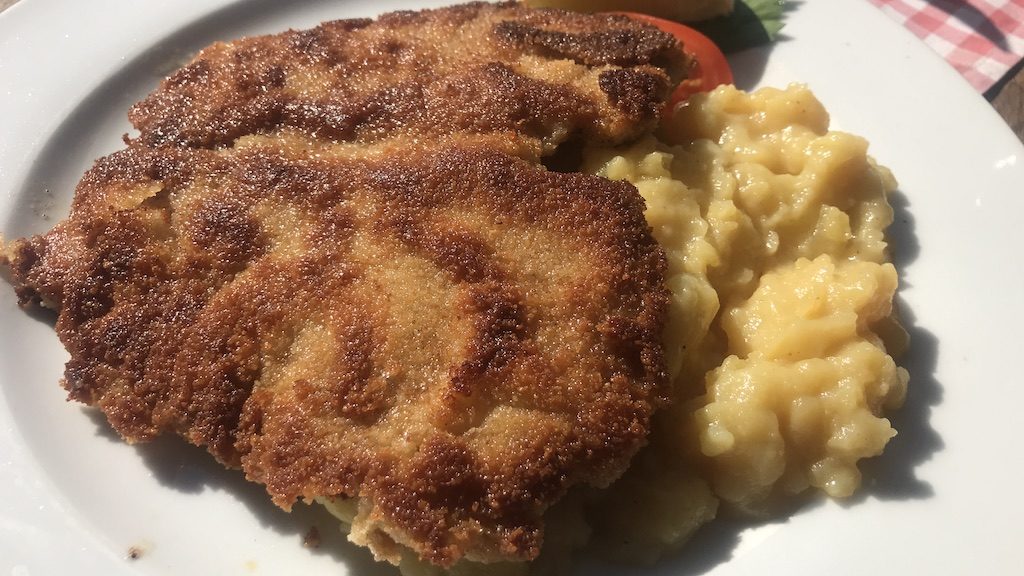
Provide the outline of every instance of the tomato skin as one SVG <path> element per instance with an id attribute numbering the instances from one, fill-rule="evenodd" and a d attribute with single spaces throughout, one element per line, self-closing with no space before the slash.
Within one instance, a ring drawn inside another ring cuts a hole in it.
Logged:
<path id="1" fill-rule="evenodd" d="M 683 44 L 684 51 L 694 59 L 694 66 L 689 72 L 688 78 L 679 84 L 669 100 L 667 110 L 671 110 L 679 101 L 684 101 L 692 94 L 709 91 L 720 85 L 734 83 L 732 71 L 724 54 L 708 37 L 694 29 L 679 23 L 644 14 L 629 12 L 614 12 L 650 24 L 675 37 Z"/>

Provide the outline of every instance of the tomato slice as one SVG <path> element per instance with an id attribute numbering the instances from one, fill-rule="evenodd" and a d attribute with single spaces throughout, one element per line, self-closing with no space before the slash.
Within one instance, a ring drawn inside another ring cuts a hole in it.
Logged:
<path id="1" fill-rule="evenodd" d="M 732 71 L 724 54 L 708 37 L 694 29 L 679 23 L 644 14 L 629 12 L 615 12 L 650 24 L 675 37 L 681 42 L 686 53 L 694 58 L 695 63 L 686 80 L 682 81 L 673 93 L 669 101 L 667 110 L 673 109 L 678 102 L 685 100 L 694 93 L 709 91 L 720 85 L 734 83 Z"/>

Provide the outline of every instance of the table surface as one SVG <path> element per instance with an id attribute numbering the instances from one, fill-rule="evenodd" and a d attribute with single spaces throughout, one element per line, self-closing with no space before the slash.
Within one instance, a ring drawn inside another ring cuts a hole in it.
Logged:
<path id="1" fill-rule="evenodd" d="M 1024 142 L 1024 65 L 1018 64 L 1007 77 L 990 90 L 985 95 L 1019 138 Z M 19 0 L 0 0 L 0 12 L 16 3 Z"/>
<path id="2" fill-rule="evenodd" d="M 1020 139 L 1024 142 L 1024 66 L 1018 65 L 1010 74 L 987 95 L 996 109 L 1007 122 Z"/>

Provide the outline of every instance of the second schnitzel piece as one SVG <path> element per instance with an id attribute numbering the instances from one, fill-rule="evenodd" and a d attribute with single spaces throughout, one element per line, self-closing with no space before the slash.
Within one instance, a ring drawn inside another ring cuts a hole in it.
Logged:
<path id="1" fill-rule="evenodd" d="M 352 534 L 380 556 L 396 561 L 402 544 L 436 564 L 449 565 L 461 557 L 486 561 L 532 559 L 542 543 L 542 514 L 573 484 L 604 486 L 619 476 L 647 436 L 650 415 L 664 401 L 666 381 L 660 335 L 668 295 L 662 284 L 664 260 L 643 219 L 643 202 L 631 186 L 585 175 L 556 173 L 473 142 L 432 142 L 429 148 L 391 143 L 371 147 L 320 146 L 303 138 L 249 137 L 222 151 L 131 147 L 101 160 L 79 184 L 71 216 L 46 235 L 16 242 L 7 253 L 23 302 L 42 301 L 59 310 L 58 333 L 71 355 L 64 383 L 72 398 L 101 408 L 117 431 L 130 441 L 146 440 L 166 431 L 176 431 L 266 486 L 276 503 L 287 508 L 298 498 L 331 497 L 360 499 Z"/>
<path id="2" fill-rule="evenodd" d="M 629 140 L 654 127 L 666 95 L 687 69 L 687 59 L 674 37 L 624 16 L 579 14 L 554 10 L 531 10 L 511 2 L 496 4 L 478 2 L 433 10 L 388 13 L 376 19 L 327 21 L 316 28 L 215 44 L 201 51 L 190 63 L 162 82 L 160 89 L 132 108 L 130 117 L 146 145 L 206 147 L 228 145 L 240 136 L 288 128 L 301 129 L 317 139 L 366 143 L 399 136 L 427 139 L 451 133 L 491 134 L 508 132 L 541 145 L 545 155 L 565 140 L 576 137 L 607 144 Z"/>

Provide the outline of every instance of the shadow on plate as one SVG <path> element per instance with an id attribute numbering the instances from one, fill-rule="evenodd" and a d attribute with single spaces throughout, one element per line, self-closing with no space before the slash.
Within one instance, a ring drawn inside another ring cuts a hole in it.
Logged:
<path id="1" fill-rule="evenodd" d="M 262 486 L 246 480 L 242 472 L 225 468 L 218 463 L 203 449 L 189 444 L 179 437 L 166 435 L 149 442 L 132 446 L 162 486 L 186 494 L 199 494 L 207 491 L 222 492 L 246 506 L 258 523 L 293 541 L 296 548 L 303 547 L 308 534 L 315 528 L 319 536 L 319 544 L 307 547 L 310 554 L 326 555 L 347 568 L 349 574 L 373 576 L 394 576 L 399 573 L 388 565 L 376 562 L 368 550 L 350 543 L 340 528 L 340 522 L 321 506 L 297 503 L 289 513 L 273 504 L 268 494 Z M 113 442 L 123 442 L 98 410 L 85 408 L 84 411 L 96 426 L 96 435 Z"/>
<path id="2" fill-rule="evenodd" d="M 756 88 L 762 79 L 769 58 L 775 44 L 770 44 L 728 55 L 728 59 L 733 72 L 735 87 L 745 91 L 750 91 Z"/>
<path id="3" fill-rule="evenodd" d="M 803 2 L 799 0 L 789 0 L 781 7 L 783 27 L 772 41 L 759 18 L 745 2 L 736 2 L 734 11 L 732 15 L 692 24 L 700 31 L 711 38 L 727 55 L 734 77 L 734 83 L 739 89 L 750 91 L 758 87 L 764 74 L 769 57 L 777 43 L 787 42 L 792 38 L 785 33 L 786 15 L 798 9 Z"/>
<path id="4" fill-rule="evenodd" d="M 907 397 L 903 407 L 888 416 L 898 434 L 888 445 L 880 457 L 867 460 L 861 466 L 864 478 L 864 489 L 849 502 L 853 505 L 869 495 L 884 500 L 921 499 L 931 497 L 934 493 L 930 484 L 917 478 L 914 470 L 944 447 L 942 439 L 930 424 L 931 409 L 942 402 L 942 387 L 934 377 L 939 349 L 939 342 L 933 334 L 919 324 L 913 311 L 903 299 L 897 298 L 899 316 L 910 337 L 909 350 L 896 361 L 910 372 L 910 380 Z M 908 197 L 897 191 L 889 199 L 894 211 L 894 223 L 886 233 L 896 270 L 904 270 L 919 257 L 921 248 L 915 233 L 915 222 Z"/>
<path id="5" fill-rule="evenodd" d="M 575 564 L 572 574 L 576 576 L 591 576 L 597 574 L 630 574 L 636 576 L 700 576 L 719 568 L 738 555 L 743 539 L 755 534 L 766 536 L 785 527 L 793 518 L 812 511 L 826 504 L 827 499 L 810 492 L 780 502 L 778 506 L 768 511 L 762 517 L 721 509 L 714 520 L 700 527 L 692 537 L 680 548 L 660 558 L 655 564 L 642 566 L 609 563 L 598 560 L 602 555 L 601 551 L 588 547 L 574 557 Z"/>
<path id="6" fill-rule="evenodd" d="M 374 561 L 368 550 L 351 544 L 339 528 L 339 521 L 318 505 L 296 504 L 290 513 L 275 506 L 262 486 L 246 480 L 241 471 L 223 468 L 204 449 L 191 445 L 176 436 L 166 435 L 147 443 L 135 444 L 133 448 L 163 487 L 186 494 L 199 494 L 207 491 L 222 492 L 245 505 L 256 521 L 293 541 L 296 547 L 302 547 L 307 534 L 315 527 L 320 537 L 319 546 L 309 548 L 309 553 L 326 555 L 347 569 L 349 574 L 364 576 L 398 576 L 398 571 L 389 565 Z M 809 493 L 788 502 L 764 519 L 723 512 L 713 522 L 701 527 L 683 548 L 659 560 L 655 565 L 642 567 L 611 564 L 601 561 L 599 551 L 585 549 L 574 557 L 573 574 L 622 573 L 650 576 L 696 576 L 707 573 L 727 562 L 735 555 L 744 533 L 753 530 L 774 530 L 782 527 L 794 517 L 824 505 L 825 499 Z M 123 442 L 98 410 L 85 408 L 84 412 L 96 427 L 96 435 L 112 442 Z"/>

